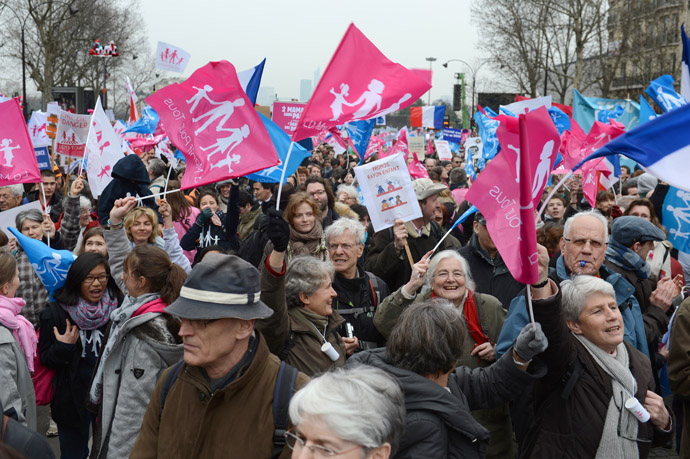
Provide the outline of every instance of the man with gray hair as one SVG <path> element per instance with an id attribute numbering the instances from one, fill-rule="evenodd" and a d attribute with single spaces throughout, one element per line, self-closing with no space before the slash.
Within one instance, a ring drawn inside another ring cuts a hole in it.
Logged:
<path id="1" fill-rule="evenodd" d="M 20 205 L 22 201 L 24 189 L 22 184 L 9 185 L 11 186 L 0 187 L 0 211 L 5 211 L 16 207 Z"/>
<path id="2" fill-rule="evenodd" d="M 385 340 L 374 325 L 373 320 L 376 308 L 389 294 L 388 286 L 383 280 L 372 273 L 366 271 L 357 264 L 364 251 L 364 243 L 365 231 L 363 226 L 357 221 L 347 218 L 340 218 L 325 230 L 325 238 L 330 259 L 335 269 L 335 276 L 332 285 L 338 296 L 333 300 L 333 307 L 347 322 L 341 326 L 340 335 L 346 337 L 356 337 L 359 341 L 358 350 L 380 347 L 385 344 Z"/>
<path id="3" fill-rule="evenodd" d="M 164 185 L 165 187 L 166 178 L 164 174 L 166 173 L 166 167 L 165 162 L 158 158 L 151 158 L 146 167 L 151 183 L 149 186 L 149 188 L 154 195 L 163 191 Z"/>

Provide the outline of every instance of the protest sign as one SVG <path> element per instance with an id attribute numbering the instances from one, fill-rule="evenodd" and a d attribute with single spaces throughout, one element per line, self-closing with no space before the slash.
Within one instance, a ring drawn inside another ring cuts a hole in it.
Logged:
<path id="1" fill-rule="evenodd" d="M 444 140 L 435 140 L 435 144 L 437 153 L 440 160 L 452 160 L 452 153 L 448 141 Z"/>
<path id="2" fill-rule="evenodd" d="M 482 144 L 481 137 L 469 137 L 465 140 L 464 147 L 467 157 L 467 152 L 471 150 L 472 151 L 472 155 L 476 158 L 482 157 Z"/>
<path id="3" fill-rule="evenodd" d="M 67 156 L 82 158 L 84 154 L 89 130 L 90 115 L 81 115 L 75 114 L 61 110 L 58 124 L 56 141 L 57 140 L 55 151 L 60 154 Z"/>
<path id="4" fill-rule="evenodd" d="M 9 235 L 8 227 L 16 227 L 15 219 L 18 214 L 23 211 L 31 209 L 37 209 L 42 212 L 43 212 L 42 206 L 38 200 L 0 212 L 0 229 Z"/>
<path id="5" fill-rule="evenodd" d="M 444 128 L 442 131 L 443 140 L 456 143 L 462 143 L 462 131 L 457 129 L 449 128 Z"/>
<path id="6" fill-rule="evenodd" d="M 36 155 L 38 166 L 40 170 L 51 170 L 50 157 L 47 146 L 38 147 L 33 149 Z"/>
<path id="7" fill-rule="evenodd" d="M 59 120 L 60 110 L 60 105 L 56 102 L 51 102 L 47 104 L 46 112 L 47 118 L 46 133 L 49 138 L 54 139 L 56 138 L 57 130 L 57 125 Z"/>
<path id="8" fill-rule="evenodd" d="M 355 167 L 354 170 L 375 231 L 380 231 L 392 226 L 397 218 L 406 221 L 413 220 L 422 216 L 405 160 L 401 154 L 396 154 L 361 166 Z"/>
<path id="9" fill-rule="evenodd" d="M 408 144 L 408 148 L 410 153 L 417 153 L 418 158 L 424 158 L 425 154 L 425 142 L 424 137 L 420 136 L 408 136 L 407 138 Z"/>
<path id="10" fill-rule="evenodd" d="M 272 117 L 271 118 L 274 123 L 288 134 L 291 134 L 296 130 L 299 119 L 306 105 L 302 103 L 274 102 L 273 105 Z"/>

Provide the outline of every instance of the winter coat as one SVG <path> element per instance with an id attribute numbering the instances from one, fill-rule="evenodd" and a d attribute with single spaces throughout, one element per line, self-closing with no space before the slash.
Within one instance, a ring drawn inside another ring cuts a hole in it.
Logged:
<path id="1" fill-rule="evenodd" d="M 548 373 L 544 379 L 536 383 L 534 394 L 534 419 L 527 434 L 521 454 L 525 458 L 552 458 L 556 457 L 579 458 L 595 457 L 604 427 L 604 423 L 613 391 L 611 377 L 599 366 L 586 348 L 570 333 L 562 312 L 560 291 L 550 298 L 532 301 L 535 320 L 540 323 L 549 343 L 547 350 L 538 357 L 548 365 Z M 654 391 L 655 387 L 649 359 L 639 351 L 624 341 L 629 357 L 629 369 L 637 383 L 636 399 L 643 405 L 648 390 Z M 662 444 L 672 439 L 673 431 L 665 432 L 655 428 L 650 420 L 646 423 L 638 423 L 638 441 L 639 457 L 643 459 L 647 457 L 652 446 Z M 569 395 L 564 397 L 564 389 L 568 383 L 572 383 L 567 373 L 579 373 L 574 371 L 575 361 L 579 361 L 582 369 Z"/>
<path id="2" fill-rule="evenodd" d="M 117 336 L 107 338 L 117 343 L 103 364 L 103 390 L 101 410 L 99 420 L 100 445 L 94 445 L 94 449 L 100 446 L 98 453 L 94 453 L 91 457 L 106 458 L 128 458 L 140 429 L 149 399 L 163 371 L 183 358 L 183 347 L 178 336 L 179 324 L 171 317 L 165 314 L 152 312 L 132 317 L 124 323 Z"/>
<path id="3" fill-rule="evenodd" d="M 328 342 L 335 348 L 339 355 L 338 360 L 334 362 L 320 350 L 324 343 L 321 334 L 322 330 L 317 331 L 315 325 L 302 313 L 303 307 L 287 308 L 285 297 L 285 273 L 273 273 L 264 262 L 261 271 L 261 301 L 275 311 L 271 317 L 257 321 L 256 327 L 265 337 L 268 347 L 272 353 L 299 370 L 310 376 L 336 368 L 344 366 L 346 357 L 345 345 L 337 329 L 345 320 L 335 311 L 329 316 L 325 335 Z"/>
<path id="4" fill-rule="evenodd" d="M 492 433 L 491 440 L 487 456 L 496 458 L 513 457 L 512 444 L 512 428 L 508 406 L 506 403 L 487 409 L 472 411 L 472 416 Z M 379 307 L 374 318 L 374 323 L 384 335 L 388 337 L 399 317 L 408 306 L 414 303 L 426 301 L 432 297 L 431 291 L 416 295 L 413 299 L 405 298 L 400 289 L 383 301 Z M 475 304 L 482 329 L 486 329 L 491 342 L 495 343 L 498 339 L 506 314 L 500 302 L 494 297 L 490 295 L 475 293 Z M 480 359 L 476 356 L 471 356 L 471 352 L 476 346 L 465 325 L 466 338 L 463 344 L 463 350 L 457 366 L 465 366 L 471 369 L 490 366 L 493 362 Z"/>
<path id="5" fill-rule="evenodd" d="M 25 355 L 11 330 L 0 323 L 0 404 L 8 415 L 15 416 L 21 424 L 35 431 L 37 420 L 36 413 L 36 404 L 34 388 Z"/>
<path id="6" fill-rule="evenodd" d="M 271 355 L 264 339 L 260 333 L 256 333 L 257 344 L 255 354 L 244 372 L 224 387 L 212 392 L 207 379 L 201 368 L 184 364 L 175 382 L 169 390 L 161 414 L 161 394 L 163 383 L 170 369 L 163 373 L 151 395 L 139 434 L 130 457 L 134 459 L 155 458 L 203 458 L 207 459 L 235 457 L 256 458 L 270 458 L 273 446 L 274 420 L 272 413 L 272 402 L 280 361 L 277 357 Z M 295 392 L 305 385 L 309 378 L 299 373 L 295 385 Z M 289 459 L 291 451 L 286 446 L 281 457 Z"/>
<path id="7" fill-rule="evenodd" d="M 172 222 L 178 237 L 178 241 L 182 241 L 181 240 L 190 228 L 194 224 L 199 213 L 199 209 L 195 207 L 189 207 L 183 215 L 178 216 L 177 220 Z M 189 260 L 190 264 L 194 261 L 195 250 L 193 251 L 183 250 L 185 257 Z"/>
<path id="8" fill-rule="evenodd" d="M 254 225 L 257 219 L 262 213 L 261 206 L 257 206 L 248 212 L 240 216 L 240 220 L 239 224 L 238 229 L 239 236 L 241 240 L 245 240 L 255 228 L 254 229 Z"/>
<path id="9" fill-rule="evenodd" d="M 216 214 L 221 220 L 222 226 L 218 226 L 209 221 L 202 226 L 194 222 L 180 241 L 180 245 L 184 250 L 191 251 L 197 250 L 194 259 L 194 263 L 199 262 L 201 250 L 208 246 L 218 245 L 227 250 L 239 250 L 239 240 L 236 233 L 237 221 L 233 222 L 230 213 L 226 214 L 217 209 Z"/>
<path id="10" fill-rule="evenodd" d="M 56 187 L 56 189 L 48 204 L 50 217 L 53 222 L 56 223 L 59 221 L 60 217 L 64 210 L 64 196 L 62 192 Z M 28 193 L 28 198 L 29 202 L 37 201 L 42 194 L 40 187 L 36 188 L 38 189 L 33 190 Z"/>
<path id="11" fill-rule="evenodd" d="M 681 400 L 686 419 L 690 411 L 690 298 L 681 303 L 674 317 L 671 329 L 669 347 L 668 365 L 667 369 L 671 389 L 676 397 Z M 682 434 L 680 442 L 680 457 L 690 457 L 690 420 L 683 423 Z"/>
<path id="12" fill-rule="evenodd" d="M 513 362 L 510 354 L 489 367 L 472 370 L 466 367 L 458 367 L 449 375 L 447 389 L 416 373 L 393 366 L 385 354 L 384 348 L 354 354 L 349 365 L 364 364 L 380 368 L 395 377 L 402 386 L 405 397 L 406 416 L 405 429 L 395 459 L 418 458 L 484 458 L 487 451 L 490 435 L 488 430 L 483 427 L 472 417 L 470 410 L 490 407 L 505 403 L 521 391 L 524 386 L 545 374 L 545 368 L 535 361 L 530 365 L 528 372 L 522 372 Z"/>
<path id="13" fill-rule="evenodd" d="M 113 180 L 108 184 L 99 197 L 98 214 L 98 218 L 101 224 L 105 225 L 109 218 L 111 210 L 116 200 L 129 196 L 138 196 L 145 198 L 152 195 L 148 187 L 150 180 L 146 167 L 140 158 L 136 155 L 128 155 L 121 159 L 113 166 L 112 175 Z M 141 200 L 143 204 L 151 208 L 158 214 L 158 206 L 154 197 Z"/>
<path id="14" fill-rule="evenodd" d="M 397 290 L 409 280 L 412 271 L 404 249 L 399 251 L 395 248 L 393 230 L 389 228 L 375 233 L 371 241 L 364 266 L 365 270 L 369 271 L 382 278 L 393 292 Z M 414 262 L 418 262 L 426 253 L 434 248 L 443 235 L 443 231 L 436 222 L 432 220 L 424 226 L 421 237 L 411 222 L 406 222 L 408 234 L 407 242 Z M 448 236 L 442 243 L 438 251 L 460 247 L 460 243 L 452 236 Z"/>
<path id="15" fill-rule="evenodd" d="M 473 234 L 468 244 L 457 251 L 467 260 L 473 278 L 476 284 L 476 292 L 492 295 L 497 298 L 506 309 L 510 303 L 520 292 L 525 285 L 515 280 L 505 264 L 499 253 L 492 259 L 487 252 L 482 249 L 477 238 L 476 234 Z"/>

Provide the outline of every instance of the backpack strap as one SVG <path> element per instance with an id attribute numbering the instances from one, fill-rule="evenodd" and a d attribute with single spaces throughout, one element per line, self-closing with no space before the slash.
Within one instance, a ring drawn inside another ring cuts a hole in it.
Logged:
<path id="1" fill-rule="evenodd" d="M 564 400 L 568 400 L 568 399 L 580 377 L 584 372 L 585 370 L 582 364 L 577 357 L 565 373 L 562 378 L 562 382 L 564 385 L 563 391 L 561 393 L 561 398 Z"/>
<path id="2" fill-rule="evenodd" d="M 381 300 L 381 290 L 376 276 L 372 272 L 365 271 L 369 279 L 370 286 L 372 291 L 374 302 L 374 307 L 378 306 Z"/>
<path id="3" fill-rule="evenodd" d="M 291 330 L 289 334 L 285 344 L 283 348 L 278 356 L 281 361 L 285 361 L 291 350 L 296 343 L 297 337 L 295 333 Z"/>
<path id="4" fill-rule="evenodd" d="M 281 454 L 286 444 L 285 433 L 287 429 L 289 418 L 288 407 L 294 391 L 295 383 L 298 372 L 298 370 L 282 361 L 279 370 L 274 390 L 273 405 L 274 432 L 273 439 L 273 449 L 272 458 L 277 459 Z"/>
<path id="5" fill-rule="evenodd" d="M 165 401 L 167 397 L 168 393 L 174 384 L 179 375 L 184 363 L 184 359 L 174 365 L 168 373 L 165 378 L 161 392 L 160 397 L 159 422 L 160 421 L 164 407 Z"/>

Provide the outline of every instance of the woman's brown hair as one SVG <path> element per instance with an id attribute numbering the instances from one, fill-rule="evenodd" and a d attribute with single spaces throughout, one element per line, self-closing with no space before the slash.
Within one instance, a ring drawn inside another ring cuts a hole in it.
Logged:
<path id="1" fill-rule="evenodd" d="M 154 243 L 159 232 L 159 226 L 158 219 L 155 212 L 151 208 L 143 206 L 144 207 L 136 207 L 129 212 L 127 214 L 124 219 L 124 225 L 128 238 L 133 241 L 131 230 L 131 228 L 135 221 L 143 215 L 147 216 L 151 222 L 152 226 L 152 232 L 148 239 L 148 243 L 152 244 Z"/>
<path id="2" fill-rule="evenodd" d="M 181 184 L 179 181 L 171 180 L 168 183 L 168 190 L 179 190 L 176 192 L 167 194 L 165 198 L 169 205 L 170 204 L 172 220 L 175 221 L 182 217 L 186 217 L 191 214 L 191 208 L 193 207 L 182 191 L 180 190 Z"/>
<path id="3" fill-rule="evenodd" d="M 182 286 L 187 277 L 187 273 L 179 265 L 172 263 L 167 253 L 163 250 L 155 246 L 149 245 L 141 245 L 135 247 L 129 254 L 125 260 L 124 267 L 129 276 L 142 277 L 146 279 L 148 290 L 152 293 L 160 292 L 161 297 L 166 304 L 170 304 L 178 298 Z"/>
<path id="4" fill-rule="evenodd" d="M 302 203 L 306 203 L 312 208 L 315 218 L 319 218 L 321 213 L 321 212 L 317 204 L 309 194 L 305 192 L 299 192 L 293 194 L 290 198 L 289 202 L 285 208 L 284 217 L 287 222 L 292 226 L 292 221 L 295 217 L 298 208 Z"/>

